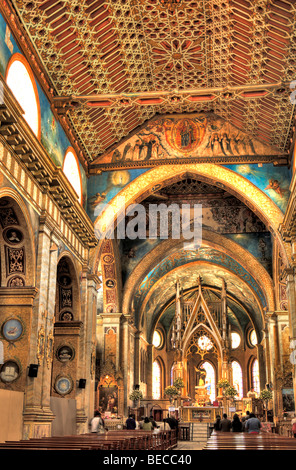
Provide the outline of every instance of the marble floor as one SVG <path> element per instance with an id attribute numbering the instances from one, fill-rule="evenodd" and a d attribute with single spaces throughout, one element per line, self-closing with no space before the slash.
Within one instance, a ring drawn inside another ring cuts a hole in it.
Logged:
<path id="1" fill-rule="evenodd" d="M 177 447 L 174 449 L 179 450 L 202 450 L 205 444 L 201 445 L 197 442 L 193 441 L 178 441 Z"/>

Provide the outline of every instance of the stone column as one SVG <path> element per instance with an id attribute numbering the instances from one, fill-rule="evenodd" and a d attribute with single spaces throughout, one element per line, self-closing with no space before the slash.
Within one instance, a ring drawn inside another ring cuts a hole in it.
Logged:
<path id="1" fill-rule="evenodd" d="M 262 344 L 258 344 L 257 347 L 257 355 L 259 367 L 259 376 L 260 390 L 264 389 L 266 384 L 266 363 L 264 355 L 264 349 Z"/>
<path id="2" fill-rule="evenodd" d="M 77 434 L 88 432 L 88 425 L 89 419 L 93 416 L 95 397 L 95 354 L 96 332 L 96 315 L 97 289 L 100 281 L 97 276 L 93 275 L 87 273 L 87 266 L 84 266 L 82 278 L 81 319 L 83 325 L 82 334 L 79 341 L 80 342 L 79 353 L 80 351 L 78 378 L 86 378 L 86 385 L 84 389 L 77 389 L 76 399 L 77 407 Z"/>
<path id="3" fill-rule="evenodd" d="M 266 371 L 266 380 L 268 384 L 272 381 L 271 366 L 271 353 L 270 349 L 269 328 L 269 318 L 270 317 L 266 316 L 264 332 L 264 337 L 263 342 L 264 340 L 265 353 L 265 357 L 266 363 L 265 361 Z M 260 374 L 263 367 L 263 364 L 261 364 L 258 357 L 259 364 L 260 382 L 260 389 L 264 388 L 266 384 L 262 382 L 261 379 L 264 376 Z M 259 350 L 258 353 L 259 355 Z"/>
<path id="4" fill-rule="evenodd" d="M 277 374 L 281 368 L 281 360 L 279 352 L 280 351 L 279 346 L 279 342 L 278 327 L 277 316 L 274 312 L 269 318 L 269 331 L 270 343 L 271 365 L 271 375 L 273 386 L 273 408 L 274 416 L 278 416 L 280 410 L 281 404 L 281 392 L 278 388 Z"/>
<path id="5" fill-rule="evenodd" d="M 147 347 L 147 353 L 148 357 L 147 366 L 147 376 L 146 374 L 147 380 L 147 396 L 146 398 L 150 400 L 152 399 L 152 384 L 153 376 L 152 372 L 153 368 L 152 366 L 153 360 L 153 353 L 152 348 L 153 350 L 153 345 L 149 344 Z"/>
<path id="6" fill-rule="evenodd" d="M 53 330 L 55 309 L 57 266 L 57 260 L 58 254 L 57 241 L 53 234 L 53 229 L 47 219 L 42 217 L 40 221 L 38 244 L 38 250 L 36 280 L 36 286 L 39 292 L 34 301 L 30 348 L 30 356 L 29 363 L 39 364 L 38 374 L 36 378 L 27 377 L 27 384 L 24 408 L 24 425 L 23 438 L 27 438 L 51 435 L 51 426 L 54 416 L 50 408 L 51 369 L 53 348 Z"/>
<path id="7" fill-rule="evenodd" d="M 140 384 L 140 351 L 141 335 L 141 331 L 138 330 L 135 335 L 134 357 L 134 383 L 136 384 Z"/>
<path id="8" fill-rule="evenodd" d="M 286 289 L 287 293 L 288 306 L 289 318 L 290 342 L 291 353 L 289 358 L 293 366 L 293 380 L 294 400 L 295 404 L 296 402 L 296 349 L 296 290 L 294 269 L 292 268 L 290 269 L 286 269 L 285 271 L 287 283 Z M 293 248 L 294 260 L 295 258 L 295 242 Z"/>

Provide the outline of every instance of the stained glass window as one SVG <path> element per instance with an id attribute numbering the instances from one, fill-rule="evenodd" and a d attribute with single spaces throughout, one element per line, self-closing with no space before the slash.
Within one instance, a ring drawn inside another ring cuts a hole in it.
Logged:
<path id="1" fill-rule="evenodd" d="M 64 160 L 63 169 L 65 175 L 71 184 L 76 193 L 77 193 L 79 202 L 81 203 L 82 197 L 82 188 L 81 177 L 78 160 L 73 150 L 68 150 L 66 153 Z"/>
<path id="2" fill-rule="evenodd" d="M 203 350 L 210 350 L 213 346 L 213 345 L 212 341 L 208 337 L 204 335 L 205 336 L 201 336 L 198 340 L 198 346 Z"/>
<path id="3" fill-rule="evenodd" d="M 152 372 L 153 376 L 152 387 L 152 393 L 153 399 L 160 399 L 161 397 L 161 369 L 158 361 L 157 360 L 153 362 L 153 368 Z"/>
<path id="4" fill-rule="evenodd" d="M 206 372 L 205 384 L 207 389 L 207 391 L 210 397 L 211 402 L 215 401 L 216 395 L 216 385 L 215 372 L 214 368 L 212 364 L 208 362 L 203 362 L 202 365 L 203 368 Z"/>
<path id="5" fill-rule="evenodd" d="M 40 130 L 40 124 L 39 101 L 36 84 L 32 73 L 25 59 L 22 55 L 17 53 L 12 58 L 8 66 L 6 78 L 7 84 L 16 98 L 24 112 L 23 116 L 31 128 L 35 135 L 39 138 Z"/>
<path id="6" fill-rule="evenodd" d="M 232 364 L 233 384 L 234 388 L 238 391 L 238 396 L 235 398 L 243 398 L 243 382 L 242 371 L 241 367 L 237 361 L 233 361 Z"/>
<path id="7" fill-rule="evenodd" d="M 252 386 L 257 393 L 260 394 L 259 375 L 259 364 L 257 359 L 256 358 L 253 362 L 252 367 Z"/>

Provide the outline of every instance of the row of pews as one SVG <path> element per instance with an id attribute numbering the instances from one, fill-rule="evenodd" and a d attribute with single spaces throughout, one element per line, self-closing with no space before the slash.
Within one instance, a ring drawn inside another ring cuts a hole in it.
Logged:
<path id="1" fill-rule="evenodd" d="M 102 434 L 91 433 L 76 435 L 33 438 L 16 441 L 7 441 L 0 444 L 0 451 L 4 449 L 9 450 L 88 450 L 151 450 L 155 451 L 162 450 L 171 450 L 177 446 L 177 438 L 175 430 L 163 430 L 158 433 L 154 433 L 150 431 L 136 430 L 117 430 L 115 431 L 108 431 Z"/>
<path id="2" fill-rule="evenodd" d="M 234 433 L 236 432 L 213 432 L 203 450 L 270 450 L 296 450 L 296 439 L 272 433 L 262 432 L 258 434 L 250 434 L 242 432 Z"/>

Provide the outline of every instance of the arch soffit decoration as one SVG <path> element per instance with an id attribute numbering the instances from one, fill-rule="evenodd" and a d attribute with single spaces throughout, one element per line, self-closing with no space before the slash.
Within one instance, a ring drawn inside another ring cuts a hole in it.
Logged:
<path id="1" fill-rule="evenodd" d="M 153 308 L 153 303 L 149 312 L 145 311 L 146 306 L 154 293 L 159 287 L 164 285 L 164 281 L 171 276 L 170 286 L 172 290 L 174 287 L 175 279 L 176 275 L 180 279 L 180 271 L 190 268 L 195 270 L 197 277 L 198 266 L 206 267 L 207 268 L 215 266 L 223 270 L 224 273 L 228 273 L 237 279 L 240 277 L 224 267 L 219 266 L 213 263 L 202 261 L 195 261 L 182 266 L 180 266 L 172 270 L 156 282 L 145 298 L 138 315 L 138 323 L 141 324 L 141 319 L 144 313 L 146 319 L 154 317 L 152 321 L 149 322 L 148 329 L 148 337 L 150 337 L 153 329 L 159 318 L 162 313 L 161 307 L 156 311 L 155 309 L 151 312 Z M 240 278 L 241 283 L 245 285 L 250 294 L 254 297 L 256 304 L 257 312 L 260 316 L 260 320 L 264 323 L 264 312 L 260 300 L 254 291 L 244 280 Z M 250 312 L 245 309 L 254 327 L 259 322 L 252 316 L 252 312 Z M 161 301 L 161 305 L 163 305 L 169 300 L 169 296 Z M 236 299 L 238 302 L 243 304 L 242 299 Z M 256 312 L 253 308 L 253 315 L 256 316 Z M 232 293 L 228 291 L 228 294 L 233 297 Z M 263 328 L 259 328 L 257 332 L 261 330 Z M 185 289 L 189 288 L 185 285 Z M 163 287 L 161 287 L 162 291 Z"/>
<path id="2" fill-rule="evenodd" d="M 79 269 L 77 261 L 71 252 L 67 251 L 68 250 L 63 250 L 59 255 L 57 261 L 57 265 L 58 267 L 60 261 L 65 258 L 68 262 L 69 261 L 73 270 L 74 275 L 74 279 L 71 280 L 76 284 L 75 295 L 77 295 L 78 300 L 78 304 L 76 309 L 75 307 L 75 312 L 79 313 L 79 318 L 76 318 L 80 320 L 81 313 L 81 309 L 80 308 L 81 302 L 80 289 L 78 288 L 80 284 L 79 275 Z"/>
<path id="3" fill-rule="evenodd" d="M 29 233 L 29 237 L 31 245 L 30 250 L 31 248 L 31 254 L 34 261 L 31 266 L 32 272 L 32 277 L 31 275 L 32 282 L 32 286 L 36 286 L 36 259 L 35 242 L 34 233 L 29 212 L 24 201 L 20 195 L 15 189 L 11 188 L 4 187 L 0 189 L 0 199 L 5 198 L 3 197 L 8 197 L 14 200 L 19 207 L 24 217 L 27 229 Z"/>
<path id="4" fill-rule="evenodd" d="M 193 164 L 166 165 L 157 167 L 150 170 L 141 175 L 130 183 L 124 188 L 108 203 L 107 207 L 103 210 L 94 223 L 95 228 L 101 226 L 104 232 L 110 225 L 110 221 L 114 220 L 115 224 L 118 217 L 123 213 L 125 208 L 131 204 L 135 203 L 139 203 L 152 193 L 157 185 L 166 186 L 186 177 L 197 177 L 201 180 L 213 185 L 221 187 L 229 192 L 245 203 L 267 226 L 270 231 L 276 236 L 279 243 L 282 247 L 285 255 L 285 263 L 288 265 L 291 260 L 291 251 L 287 243 L 284 243 L 278 232 L 279 226 L 283 221 L 284 215 L 280 209 L 265 193 L 244 177 L 227 168 L 217 165 L 209 163 Z M 103 238 L 98 244 L 94 253 L 93 265 L 94 265 L 102 247 Z"/>
<path id="5" fill-rule="evenodd" d="M 103 240 L 101 248 L 100 256 L 96 258 L 95 273 L 98 273 L 99 266 L 101 270 L 103 294 L 103 303 L 105 312 L 114 313 L 120 311 L 121 301 L 121 290 L 122 292 L 119 264 L 119 260 L 118 245 L 111 239 L 109 240 Z"/>
<path id="6" fill-rule="evenodd" d="M 264 267 L 257 260 L 252 254 L 232 240 L 228 239 L 222 235 L 208 230 L 203 230 L 203 241 L 202 246 L 208 246 L 221 251 L 226 254 L 235 259 L 238 263 L 242 264 L 243 259 L 245 262 L 244 267 L 259 283 L 263 291 L 269 311 L 274 311 L 275 307 L 274 286 L 272 279 Z M 130 311 L 132 299 L 135 292 L 145 277 L 163 258 L 163 253 L 171 253 L 174 247 L 177 252 L 180 248 L 180 245 L 183 245 L 184 240 L 165 240 L 153 249 L 139 262 L 130 275 L 124 288 L 122 312 L 127 313 Z"/>
<path id="7" fill-rule="evenodd" d="M 224 265 L 219 263 L 214 260 L 202 259 L 191 260 L 187 259 L 189 260 L 178 266 L 185 271 L 189 265 L 190 266 L 196 262 L 201 267 L 198 269 L 203 269 L 204 266 L 214 266 L 220 270 L 226 273 L 230 273 L 234 279 L 240 279 L 251 291 L 255 293 L 258 300 L 257 302 L 260 306 L 260 308 L 266 308 L 266 305 L 261 301 L 266 299 L 265 298 L 262 293 L 261 289 L 254 279 L 250 279 L 250 281 L 233 270 L 232 267 Z M 165 279 L 169 278 L 170 273 L 173 273 L 177 266 L 171 269 L 161 276 L 157 278 L 153 284 L 149 286 L 149 291 L 144 294 L 144 298 L 143 302 L 141 306 L 140 312 L 144 313 L 144 306 L 149 304 L 149 300 L 153 294 L 158 288 L 159 283 L 164 285 Z M 259 292 L 259 295 L 254 287 L 254 283 Z M 249 275 L 246 271 L 245 273 L 249 278 Z M 239 270 L 242 265 L 238 265 Z M 260 295 L 263 297 L 260 299 Z M 253 286 L 251 283 L 252 280 Z"/>

